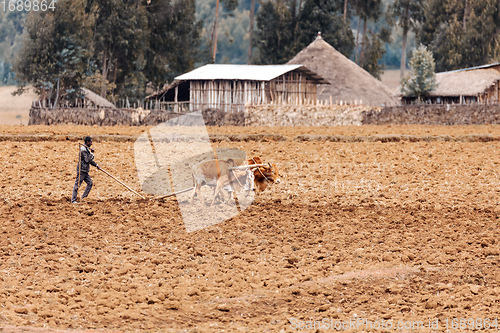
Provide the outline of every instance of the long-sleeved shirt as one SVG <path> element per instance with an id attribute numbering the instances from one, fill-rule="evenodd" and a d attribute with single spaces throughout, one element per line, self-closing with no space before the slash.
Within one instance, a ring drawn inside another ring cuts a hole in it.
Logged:
<path id="1" fill-rule="evenodd" d="M 88 173 L 90 168 L 90 164 L 97 168 L 97 164 L 94 160 L 94 156 L 87 146 L 83 145 L 80 149 L 80 165 L 81 165 L 80 172 L 84 173 Z M 79 166 L 77 166 L 77 171 L 78 173 L 78 168 Z"/>

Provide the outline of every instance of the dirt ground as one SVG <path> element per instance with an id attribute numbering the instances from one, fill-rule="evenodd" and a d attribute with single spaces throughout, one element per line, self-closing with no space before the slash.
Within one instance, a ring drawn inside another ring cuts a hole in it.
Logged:
<path id="1" fill-rule="evenodd" d="M 278 164 L 284 179 L 261 194 L 247 210 L 227 221 L 199 231 L 187 233 L 175 198 L 162 201 L 142 200 L 96 169 L 90 170 L 95 184 L 89 199 L 75 206 L 69 203 L 78 154 L 76 141 L 50 140 L 56 134 L 106 134 L 137 135 L 145 128 L 52 127 L 0 126 L 0 134 L 48 133 L 44 141 L 2 141 L 0 153 L 4 160 L 0 167 L 0 332 L 60 332 L 64 330 L 92 332 L 138 331 L 143 332 L 297 332 L 300 328 L 310 332 L 347 331 L 479 331 L 493 327 L 500 312 L 500 270 L 499 266 L 500 182 L 500 126 L 443 127 L 399 126 L 324 128 L 210 128 L 209 133 L 276 133 L 285 136 L 286 141 L 214 141 L 213 146 L 238 148 Z M 94 143 L 98 163 L 135 189 L 141 190 L 134 161 L 133 142 L 106 141 Z M 489 134 L 495 139 L 488 142 L 448 141 L 356 142 L 300 141 L 293 138 L 305 134 L 369 136 L 383 134 L 409 134 L 419 136 Z"/>

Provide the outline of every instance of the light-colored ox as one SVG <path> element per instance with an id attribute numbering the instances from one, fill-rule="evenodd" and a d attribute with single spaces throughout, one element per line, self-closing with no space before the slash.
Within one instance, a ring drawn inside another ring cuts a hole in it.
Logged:
<path id="1" fill-rule="evenodd" d="M 230 200 L 235 189 L 239 191 L 242 188 L 248 192 L 253 189 L 253 173 L 249 170 L 243 171 L 231 170 L 230 168 L 242 165 L 244 161 L 232 159 L 223 160 L 211 160 L 203 161 L 195 165 L 192 171 L 194 186 L 189 202 L 193 203 L 196 196 L 200 196 L 201 187 L 205 185 L 215 186 L 214 195 L 211 204 L 212 206 L 218 196 L 222 197 L 221 189 L 226 188 L 230 194 L 229 200 Z"/>
<path id="2" fill-rule="evenodd" d="M 249 191 L 253 189 L 257 193 L 264 191 L 270 183 L 280 184 L 281 180 L 281 176 L 277 167 L 275 164 L 267 163 L 267 165 L 254 168 L 243 171 L 231 170 L 234 166 L 265 164 L 260 157 L 254 157 L 246 161 L 239 159 L 213 160 L 202 161 L 194 166 L 192 171 L 194 183 L 194 187 L 191 195 L 190 202 L 193 203 L 196 196 L 200 196 L 200 188 L 205 185 L 216 186 L 211 204 L 212 206 L 218 196 L 222 197 L 222 188 L 226 189 L 230 194 L 228 201 L 231 199 L 234 190 L 240 191 L 242 187 L 245 191 L 245 195 L 248 195 Z"/>

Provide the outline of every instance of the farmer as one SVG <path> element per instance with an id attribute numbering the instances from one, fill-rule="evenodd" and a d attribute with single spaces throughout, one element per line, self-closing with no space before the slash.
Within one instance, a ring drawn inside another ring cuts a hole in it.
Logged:
<path id="1" fill-rule="evenodd" d="M 79 162 L 77 166 L 77 174 L 71 200 L 71 203 L 76 203 L 77 198 L 77 194 L 79 187 L 84 180 L 87 184 L 81 199 L 83 199 L 87 197 L 93 185 L 92 180 L 89 175 L 90 164 L 100 170 L 99 166 L 94 160 L 94 149 L 91 148 L 92 144 L 92 137 L 88 136 L 84 138 L 84 145 L 80 147 L 80 151 Z"/>

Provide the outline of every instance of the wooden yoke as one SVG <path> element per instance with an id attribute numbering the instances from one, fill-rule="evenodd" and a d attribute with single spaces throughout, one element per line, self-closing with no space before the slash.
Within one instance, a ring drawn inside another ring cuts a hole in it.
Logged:
<path id="1" fill-rule="evenodd" d="M 266 167 L 269 165 L 267 164 L 255 164 L 251 165 L 246 165 L 235 167 L 229 167 L 229 170 L 234 170 L 238 171 L 245 170 L 262 167 Z"/>

